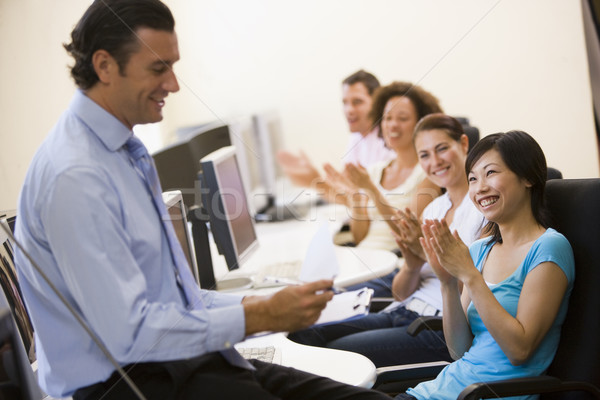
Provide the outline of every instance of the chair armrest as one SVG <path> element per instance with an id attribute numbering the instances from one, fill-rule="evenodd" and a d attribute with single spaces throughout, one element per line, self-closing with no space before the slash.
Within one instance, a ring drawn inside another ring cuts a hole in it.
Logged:
<path id="1" fill-rule="evenodd" d="M 389 367 L 381 367 L 376 370 L 377 378 L 373 388 L 378 391 L 385 393 L 393 397 L 400 393 L 404 393 L 407 389 L 415 386 L 424 381 L 434 379 L 445 366 L 450 363 L 444 361 L 433 362 L 393 366 Z"/>
<path id="2" fill-rule="evenodd" d="M 444 361 L 431 362 L 401 365 L 386 367 L 381 367 L 376 370 L 377 374 L 377 379 L 374 385 L 374 389 L 393 395 L 401 393 L 423 381 L 434 379 L 449 362 Z M 441 317 L 419 317 L 407 328 L 407 332 L 414 337 L 421 331 L 425 329 L 437 330 L 442 329 L 442 321 Z"/>
<path id="3" fill-rule="evenodd" d="M 383 383 L 411 380 L 423 380 L 432 379 L 450 362 L 444 361 L 434 361 L 436 362 L 431 362 L 381 367 L 376 369 L 377 379 L 374 388 Z"/>
<path id="4" fill-rule="evenodd" d="M 470 400 L 494 398 L 555 392 L 572 391 L 585 391 L 594 395 L 595 398 L 600 399 L 600 389 L 586 382 L 564 382 L 556 378 L 547 376 L 540 376 L 538 377 L 519 378 L 490 382 L 484 382 L 472 384 L 466 387 L 459 395 L 458 400 Z"/>
<path id="5" fill-rule="evenodd" d="M 442 317 L 436 316 L 421 316 L 415 320 L 409 325 L 407 329 L 407 333 L 412 336 L 415 336 L 424 330 L 434 330 L 436 331 L 443 330 L 443 326 Z"/>

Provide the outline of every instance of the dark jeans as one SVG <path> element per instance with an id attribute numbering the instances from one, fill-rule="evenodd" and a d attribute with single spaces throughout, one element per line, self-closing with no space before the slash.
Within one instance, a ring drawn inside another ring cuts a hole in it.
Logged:
<path id="1" fill-rule="evenodd" d="M 347 287 L 346 289 L 351 290 L 357 290 L 366 287 L 370 288 L 374 290 L 373 297 L 392 297 L 392 292 L 391 290 L 394 277 L 399 270 L 397 267 L 396 269 L 390 273 L 384 276 L 377 278 L 373 279 L 369 281 Z"/>
<path id="2" fill-rule="evenodd" d="M 408 334 L 406 328 L 420 315 L 401 306 L 388 313 L 383 312 L 371 314 L 361 318 L 335 324 L 318 326 L 290 334 L 288 338 L 298 343 L 315 346 L 351 351 L 362 354 L 369 358 L 377 367 L 436 361 L 452 361 L 445 343 L 443 332 L 439 331 L 423 331 L 414 337 Z"/>
<path id="3" fill-rule="evenodd" d="M 258 361 L 252 361 L 257 371 L 251 371 L 234 367 L 227 363 L 219 353 L 210 353 L 203 356 L 187 360 L 138 364 L 125 369 L 130 377 L 149 400 L 179 399 L 183 400 L 192 399 L 258 399 L 262 400 L 281 399 L 390 399 L 380 392 L 343 384 L 326 378 L 290 368 Z M 79 389 L 73 396 L 73 400 L 114 400 L 135 399 L 135 395 L 115 372 L 107 381 Z"/>

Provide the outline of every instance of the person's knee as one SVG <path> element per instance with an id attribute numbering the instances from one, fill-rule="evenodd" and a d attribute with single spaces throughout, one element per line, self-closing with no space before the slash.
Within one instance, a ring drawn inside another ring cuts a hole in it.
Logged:
<path id="1" fill-rule="evenodd" d="M 327 343 L 323 336 L 314 328 L 306 329 L 290 333 L 287 338 L 299 344 L 301 344 L 313 346 L 324 347 Z"/>

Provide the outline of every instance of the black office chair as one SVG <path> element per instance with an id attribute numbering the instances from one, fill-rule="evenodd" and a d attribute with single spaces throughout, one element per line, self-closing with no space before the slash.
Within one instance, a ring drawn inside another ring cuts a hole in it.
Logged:
<path id="1" fill-rule="evenodd" d="M 547 181 L 546 199 L 553 221 L 552 226 L 567 237 L 574 251 L 576 271 L 576 276 L 573 290 L 557 353 L 547 372 L 546 376 L 490 382 L 477 383 L 469 386 L 460 394 L 459 399 L 495 398 L 540 393 L 542 399 L 585 400 L 595 398 L 600 400 L 600 321 L 598 314 L 600 307 L 600 292 L 597 288 L 600 278 L 600 210 L 600 179 L 560 179 Z M 406 378 L 401 374 L 393 377 L 394 372 L 385 371 L 379 375 L 375 387 L 390 393 L 389 387 L 394 378 L 400 388 L 403 381 L 428 380 L 433 378 L 437 371 L 427 377 L 427 371 L 416 376 L 413 370 Z M 418 326 L 422 321 L 417 320 L 411 327 L 416 333 L 425 326 L 435 324 L 440 327 L 439 321 L 427 318 L 424 325 Z"/>
<path id="2" fill-rule="evenodd" d="M 13 246 L 6 232 L 0 226 L 0 281 L 2 289 L 0 293 L 0 361 L 0 399 L 41 399 L 43 394 L 36 381 L 31 364 L 35 358 L 33 338 L 33 329 L 27 311 L 23 302 L 14 264 L 14 257 Z M 11 224 L 3 217 L 0 221 L 6 228 Z"/>
<path id="3" fill-rule="evenodd" d="M 0 399 L 39 399 L 43 397 L 33 372 L 30 362 L 30 358 L 34 357 L 32 337 L 33 333 L 27 312 L 23 304 L 14 268 L 14 262 L 12 246 L 5 231 L 0 226 L 0 278 L 2 290 L 0 294 L 0 361 Z M 0 219 L 0 224 L 8 226 L 6 219 Z M 27 352 L 23 342 L 27 343 Z"/>
<path id="4" fill-rule="evenodd" d="M 561 171 L 555 168 L 549 167 L 547 169 L 547 180 L 556 179 L 563 179 L 563 176 Z"/>
<path id="5" fill-rule="evenodd" d="M 470 151 L 480 138 L 480 132 L 477 127 L 471 126 L 469 118 L 460 116 L 454 116 L 454 118 L 460 122 L 462 126 L 465 133 L 469 139 L 469 147 L 468 151 Z"/>
<path id="6" fill-rule="evenodd" d="M 480 137 L 480 133 L 478 128 L 473 126 L 463 126 L 464 131 L 467 136 L 469 139 L 469 148 L 468 150 L 469 152 L 478 141 Z"/>
<path id="7" fill-rule="evenodd" d="M 42 395 L 37 386 L 33 372 L 29 363 L 18 331 L 12 315 L 9 308 L 0 308 L 0 357 L 3 361 L 0 364 L 0 399 L 41 399 Z"/>

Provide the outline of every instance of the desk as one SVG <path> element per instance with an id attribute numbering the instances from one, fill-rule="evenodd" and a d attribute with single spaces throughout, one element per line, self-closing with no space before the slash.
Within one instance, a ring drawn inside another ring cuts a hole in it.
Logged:
<path id="1" fill-rule="evenodd" d="M 258 250 L 242 262 L 242 266 L 239 270 L 228 271 L 223 257 L 219 255 L 211 240 L 211 251 L 216 281 L 238 277 L 251 277 L 262 264 L 294 260 L 303 260 L 310 241 L 323 222 L 328 224 L 332 235 L 337 232 L 348 216 L 346 208 L 338 205 L 311 207 L 304 216 L 280 222 L 265 222 L 256 224 L 257 236 L 260 244 Z M 236 347 L 258 347 L 275 346 L 281 350 L 283 365 L 330 378 L 347 384 L 371 388 L 375 381 L 376 373 L 374 364 L 367 358 L 357 353 L 302 345 L 288 340 L 285 333 L 276 333 L 249 339 L 236 345 Z M 335 250 L 341 271 L 335 279 L 336 286 L 346 286 L 363 282 L 388 274 L 396 267 L 398 260 L 395 254 L 389 251 L 335 246 Z M 231 292 L 243 294 L 268 294 L 281 288 L 269 288 L 257 290 L 249 289 Z"/>
<path id="2" fill-rule="evenodd" d="M 255 224 L 260 249 L 242 261 L 242 266 L 239 270 L 228 271 L 223 257 L 219 255 L 211 240 L 211 251 L 215 276 L 216 280 L 247 276 L 252 276 L 261 265 L 266 264 L 292 260 L 303 260 L 310 241 L 317 230 L 324 223 L 328 223 L 332 235 L 339 230 L 342 224 L 348 217 L 346 208 L 339 205 L 327 205 L 310 208 L 307 214 L 296 219 L 277 222 L 264 222 Z M 335 279 L 335 284 L 342 287 L 363 282 L 383 276 L 389 273 L 397 266 L 398 260 L 396 255 L 391 252 L 383 250 L 357 248 L 336 246 L 335 249 L 340 267 L 340 273 Z"/>
<path id="3" fill-rule="evenodd" d="M 280 348 L 282 353 L 281 365 L 287 366 L 315 374 L 327 377 L 340 382 L 356 386 L 371 388 L 376 380 L 376 369 L 374 364 L 367 358 L 359 354 L 346 351 L 314 347 L 298 344 L 287 339 L 284 333 L 274 333 L 249 339 L 235 345 L 236 348 L 247 347 L 263 347 L 271 345 Z"/>

